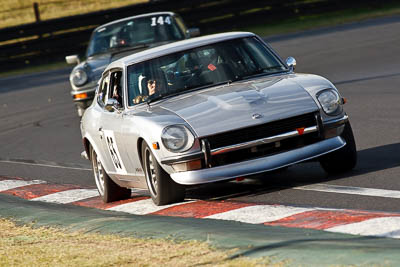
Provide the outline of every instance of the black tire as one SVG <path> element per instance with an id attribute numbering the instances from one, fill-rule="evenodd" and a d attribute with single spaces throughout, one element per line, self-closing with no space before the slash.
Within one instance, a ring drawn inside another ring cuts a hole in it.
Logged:
<path id="1" fill-rule="evenodd" d="M 120 200 L 126 199 L 131 197 L 131 189 L 121 187 L 114 182 L 108 175 L 104 169 L 100 161 L 97 156 L 96 152 L 91 147 L 91 158 L 93 171 L 96 185 L 99 193 L 104 203 L 107 203 Z"/>
<path id="2" fill-rule="evenodd" d="M 342 148 L 321 157 L 320 159 L 320 163 L 323 169 L 328 173 L 332 174 L 336 174 L 352 170 L 356 166 L 357 160 L 357 153 L 356 146 L 350 122 L 347 122 L 341 136 L 346 142 L 346 145 Z"/>
<path id="3" fill-rule="evenodd" d="M 158 206 L 183 201 L 185 196 L 185 187 L 173 181 L 170 176 L 159 164 L 153 154 L 151 150 L 145 142 L 143 142 L 142 147 L 142 163 L 146 178 L 146 182 L 152 199 L 154 203 Z"/>

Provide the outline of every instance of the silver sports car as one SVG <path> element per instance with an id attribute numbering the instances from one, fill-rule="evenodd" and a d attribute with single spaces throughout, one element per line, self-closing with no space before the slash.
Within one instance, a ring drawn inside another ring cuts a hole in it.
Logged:
<path id="1" fill-rule="evenodd" d="M 148 188 L 154 203 L 160 205 L 182 201 L 185 195 L 185 186 L 222 181 L 278 169 L 313 159 L 318 160 L 325 171 L 333 173 L 351 170 L 357 162 L 356 146 L 348 117 L 343 109 L 344 99 L 332 83 L 320 76 L 294 73 L 295 59 L 290 57 L 284 62 L 257 34 L 237 32 L 212 35 L 177 42 L 157 47 L 125 57 L 111 63 L 103 73 L 93 103 L 84 114 L 81 124 L 81 129 L 85 151 L 82 155 L 91 160 L 97 188 L 104 201 L 108 202 L 130 197 L 131 188 Z"/>

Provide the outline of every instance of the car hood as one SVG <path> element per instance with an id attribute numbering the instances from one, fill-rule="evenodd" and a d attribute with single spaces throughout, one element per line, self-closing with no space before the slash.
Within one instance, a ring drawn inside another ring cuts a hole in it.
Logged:
<path id="1" fill-rule="evenodd" d="M 100 79 L 102 74 L 104 70 L 108 65 L 110 62 L 111 64 L 111 58 L 112 58 L 111 54 L 101 54 L 103 55 L 99 55 L 91 57 L 90 57 L 86 60 L 84 64 L 85 68 L 90 70 L 90 76 L 93 80 L 97 80 Z"/>
<path id="2" fill-rule="evenodd" d="M 127 51 L 116 53 L 108 53 L 94 56 L 87 59 L 85 63 L 85 68 L 90 69 L 90 75 L 92 79 L 96 81 L 100 79 L 102 74 L 105 69 L 111 62 L 119 59 L 125 56 L 127 56 L 144 50 L 148 48 L 144 48 L 142 49 L 138 49 L 134 51 Z"/>
<path id="3" fill-rule="evenodd" d="M 295 80 L 300 79 L 299 75 L 292 75 L 281 75 L 272 77 L 260 78 L 251 81 L 239 82 L 210 88 L 185 94 L 160 102 L 157 106 L 175 113 L 183 119 L 189 124 L 199 137 L 202 137 L 228 131 L 235 129 L 261 124 L 319 110 L 311 95 Z"/>
<path id="4" fill-rule="evenodd" d="M 92 80 L 97 81 L 101 78 L 103 72 L 108 65 L 112 62 L 126 56 L 143 51 L 150 48 L 173 42 L 174 41 L 165 41 L 163 42 L 153 43 L 148 45 L 147 47 L 142 47 L 136 48 L 132 50 L 124 50 L 101 54 L 89 57 L 83 64 L 85 69 L 89 70 L 90 76 Z"/>

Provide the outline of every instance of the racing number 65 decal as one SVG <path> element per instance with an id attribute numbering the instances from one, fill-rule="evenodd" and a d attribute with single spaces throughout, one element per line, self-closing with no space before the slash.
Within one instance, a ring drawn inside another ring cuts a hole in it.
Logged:
<path id="1" fill-rule="evenodd" d="M 119 153 L 117 145 L 116 145 L 114 133 L 113 131 L 105 130 L 104 131 L 104 136 L 106 141 L 107 149 L 109 152 L 114 165 L 118 174 L 127 174 L 125 167 L 121 159 L 120 153 Z"/>

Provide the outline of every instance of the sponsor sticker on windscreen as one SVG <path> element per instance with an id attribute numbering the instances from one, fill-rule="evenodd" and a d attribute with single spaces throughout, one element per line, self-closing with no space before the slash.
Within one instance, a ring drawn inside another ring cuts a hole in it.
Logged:
<path id="1" fill-rule="evenodd" d="M 214 65 L 210 63 L 208 66 L 208 70 L 209 69 L 212 71 L 216 70 L 216 69 L 215 65 Z"/>

